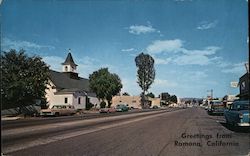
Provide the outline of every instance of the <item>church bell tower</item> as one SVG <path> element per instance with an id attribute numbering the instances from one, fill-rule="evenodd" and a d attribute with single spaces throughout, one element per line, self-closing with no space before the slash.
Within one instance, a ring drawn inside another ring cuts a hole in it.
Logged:
<path id="1" fill-rule="evenodd" d="M 75 63 L 71 54 L 71 49 L 69 49 L 69 52 L 66 59 L 62 64 L 62 69 L 63 73 L 64 73 L 70 76 L 70 78 L 78 79 L 78 72 L 77 74 L 76 69 L 78 65 L 76 64 Z"/>

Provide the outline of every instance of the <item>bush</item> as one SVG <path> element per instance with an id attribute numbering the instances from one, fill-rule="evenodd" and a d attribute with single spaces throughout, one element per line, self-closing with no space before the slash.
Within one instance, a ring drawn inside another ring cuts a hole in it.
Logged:
<path id="1" fill-rule="evenodd" d="M 89 102 L 86 104 L 86 110 L 89 110 L 95 105 Z"/>
<path id="2" fill-rule="evenodd" d="M 100 104 L 101 109 L 102 108 L 105 108 L 106 106 L 106 102 L 102 101 Z"/>

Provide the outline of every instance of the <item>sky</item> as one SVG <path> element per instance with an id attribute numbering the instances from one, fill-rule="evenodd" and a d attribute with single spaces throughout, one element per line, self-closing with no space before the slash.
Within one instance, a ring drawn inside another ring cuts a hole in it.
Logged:
<path id="1" fill-rule="evenodd" d="M 135 57 L 142 52 L 149 54 L 155 59 L 156 78 L 149 90 L 157 96 L 163 92 L 167 92 L 178 97 L 193 97 L 202 98 L 210 94 L 209 90 L 213 89 L 214 97 L 222 97 L 228 94 L 239 94 L 239 88 L 232 88 L 229 82 L 236 81 L 246 72 L 244 64 L 249 60 L 248 31 L 248 0 L 242 0 L 148 0 L 44 0 L 3 0 L 1 7 L 1 51 L 7 51 L 11 49 L 24 49 L 29 56 L 37 55 L 42 57 L 52 70 L 62 71 L 62 65 L 70 48 L 74 60 L 77 65 L 77 71 L 81 77 L 88 78 L 90 73 L 107 66 L 110 72 L 118 74 L 123 84 L 122 92 L 127 92 L 131 95 L 139 95 L 141 90 L 137 82 L 137 69 L 135 65 Z"/>

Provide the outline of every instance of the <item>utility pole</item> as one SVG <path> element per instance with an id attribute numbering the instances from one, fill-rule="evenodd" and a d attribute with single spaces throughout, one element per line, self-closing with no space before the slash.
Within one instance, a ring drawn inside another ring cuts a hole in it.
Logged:
<path id="1" fill-rule="evenodd" d="M 210 92 L 211 99 L 213 99 L 213 89 L 209 90 L 206 91 L 209 92 Z"/>

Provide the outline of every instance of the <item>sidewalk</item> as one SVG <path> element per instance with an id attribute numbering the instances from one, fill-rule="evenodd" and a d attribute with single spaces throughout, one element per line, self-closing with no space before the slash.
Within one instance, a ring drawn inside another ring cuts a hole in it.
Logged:
<path id="1" fill-rule="evenodd" d="M 95 114 L 100 112 L 97 110 L 85 110 L 81 112 L 78 113 L 83 114 Z"/>
<path id="2" fill-rule="evenodd" d="M 7 121 L 14 120 L 18 120 L 22 118 L 23 117 L 11 117 L 1 116 L 1 121 Z"/>

